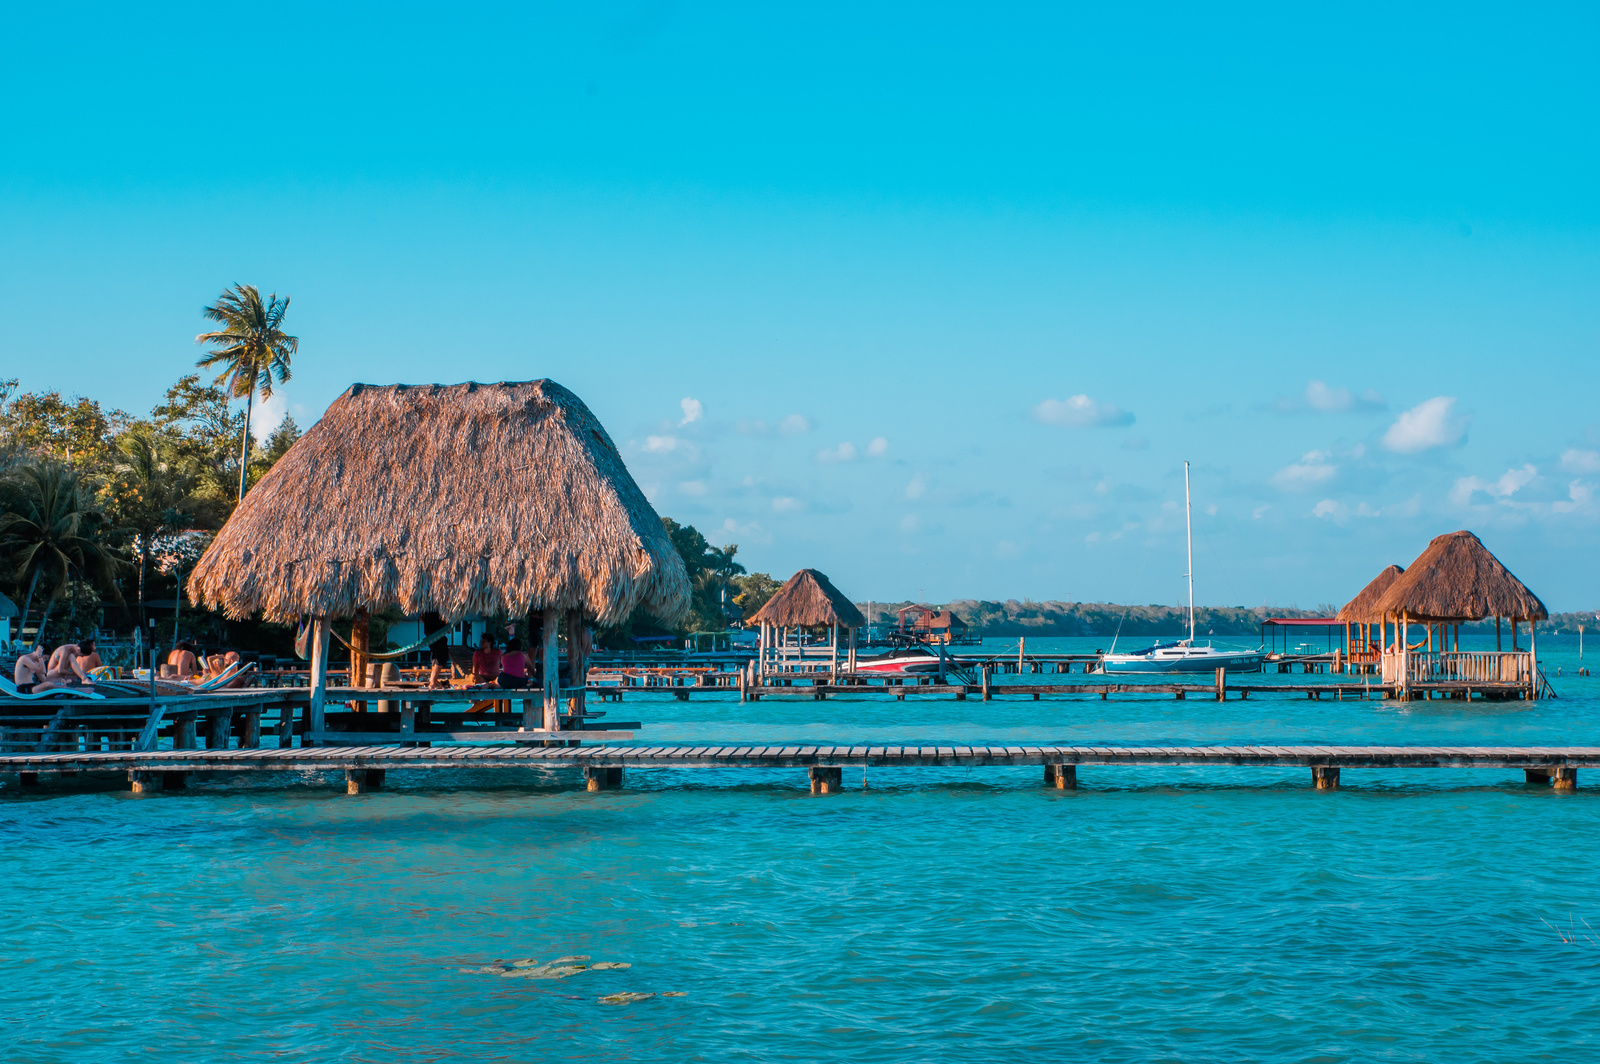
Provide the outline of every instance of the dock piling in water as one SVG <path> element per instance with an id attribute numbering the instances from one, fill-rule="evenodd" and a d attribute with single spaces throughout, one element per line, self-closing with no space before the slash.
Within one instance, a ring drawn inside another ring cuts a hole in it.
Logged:
<path id="1" fill-rule="evenodd" d="M 624 776 L 624 768 L 617 766 L 584 766 L 584 772 L 586 783 L 586 789 L 590 792 L 596 792 L 621 788 L 623 784 Z"/>
<path id="2" fill-rule="evenodd" d="M 842 768 L 830 766 L 817 766 L 809 769 L 810 790 L 812 794 L 833 794 L 842 791 Z"/>
<path id="3" fill-rule="evenodd" d="M 1076 764 L 1048 763 L 1044 767 L 1044 776 L 1046 785 L 1058 789 L 1073 790 L 1077 789 L 1077 781 Z"/>
<path id="4" fill-rule="evenodd" d="M 1577 787 L 1577 769 L 1573 767 L 1556 767 L 1554 771 L 1553 786 L 1556 791 L 1575 791 Z"/>
<path id="5" fill-rule="evenodd" d="M 1339 788 L 1340 782 L 1340 769 L 1336 767 L 1317 767 L 1313 766 L 1312 771 L 1314 786 L 1316 790 L 1335 790 Z"/>

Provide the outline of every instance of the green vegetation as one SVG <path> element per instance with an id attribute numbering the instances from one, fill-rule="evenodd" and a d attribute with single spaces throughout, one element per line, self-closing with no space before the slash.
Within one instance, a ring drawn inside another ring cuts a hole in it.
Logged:
<path id="1" fill-rule="evenodd" d="M 237 284 L 223 293 L 215 305 L 203 309 L 203 315 L 223 328 L 196 336 L 196 343 L 211 345 L 211 350 L 198 361 L 200 368 L 220 368 L 214 384 L 227 386 L 230 397 L 247 399 L 240 445 L 238 500 L 245 494 L 250 443 L 249 424 L 256 393 L 264 399 L 272 395 L 274 379 L 280 384 L 290 379 L 292 358 L 297 350 L 299 338 L 287 335 L 281 328 L 291 299 L 273 294 L 264 302 L 257 287 Z"/>

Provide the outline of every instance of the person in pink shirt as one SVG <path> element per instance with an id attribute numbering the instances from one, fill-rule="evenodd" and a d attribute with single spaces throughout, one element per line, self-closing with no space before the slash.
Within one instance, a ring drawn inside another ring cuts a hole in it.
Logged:
<path id="1" fill-rule="evenodd" d="M 497 681 L 502 689 L 520 689 L 528 687 L 528 672 L 529 660 L 522 648 L 521 639 L 513 638 L 507 641 L 506 649 L 501 657 L 500 666 L 501 671 Z"/>

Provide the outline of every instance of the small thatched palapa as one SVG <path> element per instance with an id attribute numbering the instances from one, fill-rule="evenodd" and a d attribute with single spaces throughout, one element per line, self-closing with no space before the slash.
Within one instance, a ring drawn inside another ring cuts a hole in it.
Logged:
<path id="1" fill-rule="evenodd" d="M 544 609 L 579 610 L 600 624 L 619 623 L 638 605 L 670 624 L 687 609 L 690 588 L 682 560 L 605 430 L 577 396 L 552 381 L 521 383 L 350 387 L 249 493 L 196 566 L 188 584 L 190 597 L 238 619 L 259 610 L 271 621 L 306 615 L 335 617 L 395 606 L 411 616 L 434 611 L 451 621 L 469 615 L 520 617 Z"/>
<path id="2" fill-rule="evenodd" d="M 1471 532 L 1462 530 L 1434 538 L 1426 549 L 1372 606 L 1376 614 L 1433 622 L 1459 622 L 1480 620 L 1491 616 L 1523 621 L 1545 619 L 1549 616 L 1543 603 L 1496 559 Z"/>
<path id="3" fill-rule="evenodd" d="M 857 629 L 866 626 L 866 620 L 857 607 L 831 584 L 827 576 L 814 569 L 803 569 L 786 582 L 750 620 L 754 623 L 763 623 L 781 627 L 830 627 L 836 624 L 845 629 Z"/>
<path id="4" fill-rule="evenodd" d="M 1335 620 L 1345 624 L 1377 624 L 1385 618 L 1374 608 L 1383 595 L 1405 571 L 1401 566 L 1390 564 L 1337 613 Z"/>

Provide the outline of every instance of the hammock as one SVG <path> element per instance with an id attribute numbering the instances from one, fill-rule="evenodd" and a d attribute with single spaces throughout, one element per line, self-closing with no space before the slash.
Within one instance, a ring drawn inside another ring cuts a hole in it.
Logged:
<path id="1" fill-rule="evenodd" d="M 423 646 L 428 645 L 449 634 L 453 629 L 453 625 L 441 629 L 407 646 L 394 651 L 380 652 L 367 651 L 361 652 L 363 657 L 374 660 L 391 660 L 402 656 Z M 357 652 L 353 645 L 335 632 L 332 636 L 340 643 L 353 652 Z"/>

